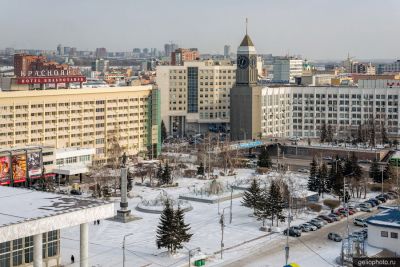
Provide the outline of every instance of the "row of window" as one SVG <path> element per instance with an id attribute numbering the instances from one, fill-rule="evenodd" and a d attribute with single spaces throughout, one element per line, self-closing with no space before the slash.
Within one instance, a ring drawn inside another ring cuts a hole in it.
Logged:
<path id="1" fill-rule="evenodd" d="M 398 233 L 396 232 L 390 232 L 390 238 L 398 239 Z M 383 237 L 388 238 L 389 236 L 389 232 L 387 231 L 381 231 L 381 237 Z"/>

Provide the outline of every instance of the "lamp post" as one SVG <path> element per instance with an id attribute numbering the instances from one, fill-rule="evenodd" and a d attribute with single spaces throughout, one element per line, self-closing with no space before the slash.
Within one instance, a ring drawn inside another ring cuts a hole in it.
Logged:
<path id="1" fill-rule="evenodd" d="M 191 265 L 191 258 L 194 254 L 192 253 L 196 252 L 200 252 L 201 250 L 201 248 L 199 247 L 193 248 L 195 249 L 190 249 L 185 246 L 183 246 L 188 252 L 189 260 L 189 264 L 188 266 L 190 267 Z"/>
<path id="2" fill-rule="evenodd" d="M 227 207 L 223 208 L 222 214 L 220 219 L 221 229 L 222 234 L 221 237 L 221 247 L 220 256 L 221 260 L 223 258 L 223 254 L 224 242 L 223 243 L 224 237 L 224 229 L 225 225 L 224 220 L 225 222 L 224 216 L 224 212 L 226 208 L 230 208 L 231 207 Z"/>
<path id="3" fill-rule="evenodd" d="M 133 233 L 129 233 L 123 236 L 123 243 L 122 247 L 123 251 L 123 267 L 125 267 L 125 260 L 126 262 L 125 255 L 125 245 L 126 237 L 133 235 Z"/>

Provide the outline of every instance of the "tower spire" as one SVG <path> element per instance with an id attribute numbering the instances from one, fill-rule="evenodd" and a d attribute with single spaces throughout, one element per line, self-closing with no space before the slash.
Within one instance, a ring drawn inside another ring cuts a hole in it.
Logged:
<path id="1" fill-rule="evenodd" d="M 246 16 L 246 36 L 248 33 L 248 19 Z"/>

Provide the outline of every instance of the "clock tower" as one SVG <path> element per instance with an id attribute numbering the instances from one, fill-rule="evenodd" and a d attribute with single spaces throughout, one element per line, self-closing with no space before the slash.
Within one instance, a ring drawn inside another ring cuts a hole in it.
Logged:
<path id="1" fill-rule="evenodd" d="M 250 140 L 259 139 L 262 134 L 261 124 L 262 116 L 261 108 L 262 88 L 258 85 L 257 56 L 255 47 L 250 37 L 247 33 L 247 26 L 246 28 L 246 33 L 237 51 L 236 83 L 230 91 L 230 136 L 231 140 Z"/>
<path id="2" fill-rule="evenodd" d="M 237 51 L 237 60 L 236 83 L 238 85 L 256 85 L 258 76 L 257 67 L 257 56 L 255 48 L 253 43 L 246 31 L 246 34 L 241 43 Z"/>

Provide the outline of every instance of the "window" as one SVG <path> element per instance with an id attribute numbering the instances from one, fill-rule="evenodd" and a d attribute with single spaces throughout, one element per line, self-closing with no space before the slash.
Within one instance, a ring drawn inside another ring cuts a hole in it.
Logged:
<path id="1" fill-rule="evenodd" d="M 390 237 L 393 238 L 398 239 L 398 233 L 394 232 L 391 232 L 391 233 Z"/>
<path id="2" fill-rule="evenodd" d="M 381 231 L 381 237 L 388 237 L 388 232 L 386 231 Z"/>
<path id="3" fill-rule="evenodd" d="M 33 262 L 33 236 L 30 236 L 25 238 L 25 263 L 29 263 Z"/>
<path id="4" fill-rule="evenodd" d="M 0 243 L 0 266 L 3 267 L 10 267 L 10 248 L 10 243 L 9 241 L 7 242 Z"/>
<path id="5" fill-rule="evenodd" d="M 52 231 L 48 232 L 48 257 L 50 257 L 54 256 L 58 254 L 58 231 L 56 230 L 54 231 Z"/>

